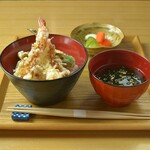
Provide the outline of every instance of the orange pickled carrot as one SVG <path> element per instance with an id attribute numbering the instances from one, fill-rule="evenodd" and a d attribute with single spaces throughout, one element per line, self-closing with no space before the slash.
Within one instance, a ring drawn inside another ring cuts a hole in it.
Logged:
<path id="1" fill-rule="evenodd" d="M 112 47 L 112 43 L 107 39 L 104 39 L 102 43 L 101 44 L 101 45 L 110 47 L 111 45 Z"/>
<path id="2" fill-rule="evenodd" d="M 96 40 L 98 43 L 102 43 L 104 41 L 105 37 L 105 33 L 103 32 L 98 32 L 96 35 Z"/>

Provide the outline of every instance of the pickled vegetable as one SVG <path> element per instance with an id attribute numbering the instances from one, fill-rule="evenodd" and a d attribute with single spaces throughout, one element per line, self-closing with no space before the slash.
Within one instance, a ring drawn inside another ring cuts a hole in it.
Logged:
<path id="1" fill-rule="evenodd" d="M 95 38 L 91 37 L 90 37 L 86 40 L 85 47 L 90 48 L 96 48 L 100 47 L 99 43 L 97 42 Z"/>
<path id="2" fill-rule="evenodd" d="M 85 38 L 85 45 L 84 46 L 88 48 L 92 48 L 107 47 L 111 47 L 112 45 L 112 44 L 106 37 L 104 32 L 99 32 L 96 34 L 91 33 L 86 35 Z"/>

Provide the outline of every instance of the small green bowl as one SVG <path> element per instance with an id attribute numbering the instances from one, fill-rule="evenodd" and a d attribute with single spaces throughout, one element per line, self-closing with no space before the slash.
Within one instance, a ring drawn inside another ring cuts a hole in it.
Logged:
<path id="1" fill-rule="evenodd" d="M 124 37 L 124 34 L 123 33 L 119 28 L 109 24 L 92 23 L 87 23 L 89 24 L 84 24 L 79 26 L 72 30 L 71 35 L 72 38 L 78 41 L 82 44 L 85 45 L 86 39 L 85 41 L 85 37 L 87 34 L 91 34 L 93 33 L 95 34 L 99 32 L 103 32 L 105 33 L 105 37 L 112 43 L 112 46 L 110 47 L 106 47 L 102 46 L 97 48 L 88 48 L 86 47 L 87 50 L 89 55 L 94 55 L 105 50 L 107 50 L 111 48 L 113 48 L 119 45 Z"/>

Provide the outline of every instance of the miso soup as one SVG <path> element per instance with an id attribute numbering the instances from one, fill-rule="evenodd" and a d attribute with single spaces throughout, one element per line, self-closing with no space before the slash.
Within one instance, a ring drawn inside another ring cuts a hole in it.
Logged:
<path id="1" fill-rule="evenodd" d="M 140 84 L 145 81 L 144 75 L 143 74 L 139 69 L 133 68 L 127 66 L 121 65 L 107 65 L 103 67 L 100 67 L 94 74 L 96 78 L 106 83 L 107 83 L 120 86 L 134 86 Z"/>

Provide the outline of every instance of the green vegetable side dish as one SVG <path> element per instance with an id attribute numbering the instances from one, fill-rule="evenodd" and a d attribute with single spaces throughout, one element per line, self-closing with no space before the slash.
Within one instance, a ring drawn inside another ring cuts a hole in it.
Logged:
<path id="1" fill-rule="evenodd" d="M 91 37 L 90 37 L 86 40 L 85 45 L 85 47 L 90 48 L 96 48 L 100 47 L 99 43 L 97 42 L 95 38 Z"/>

